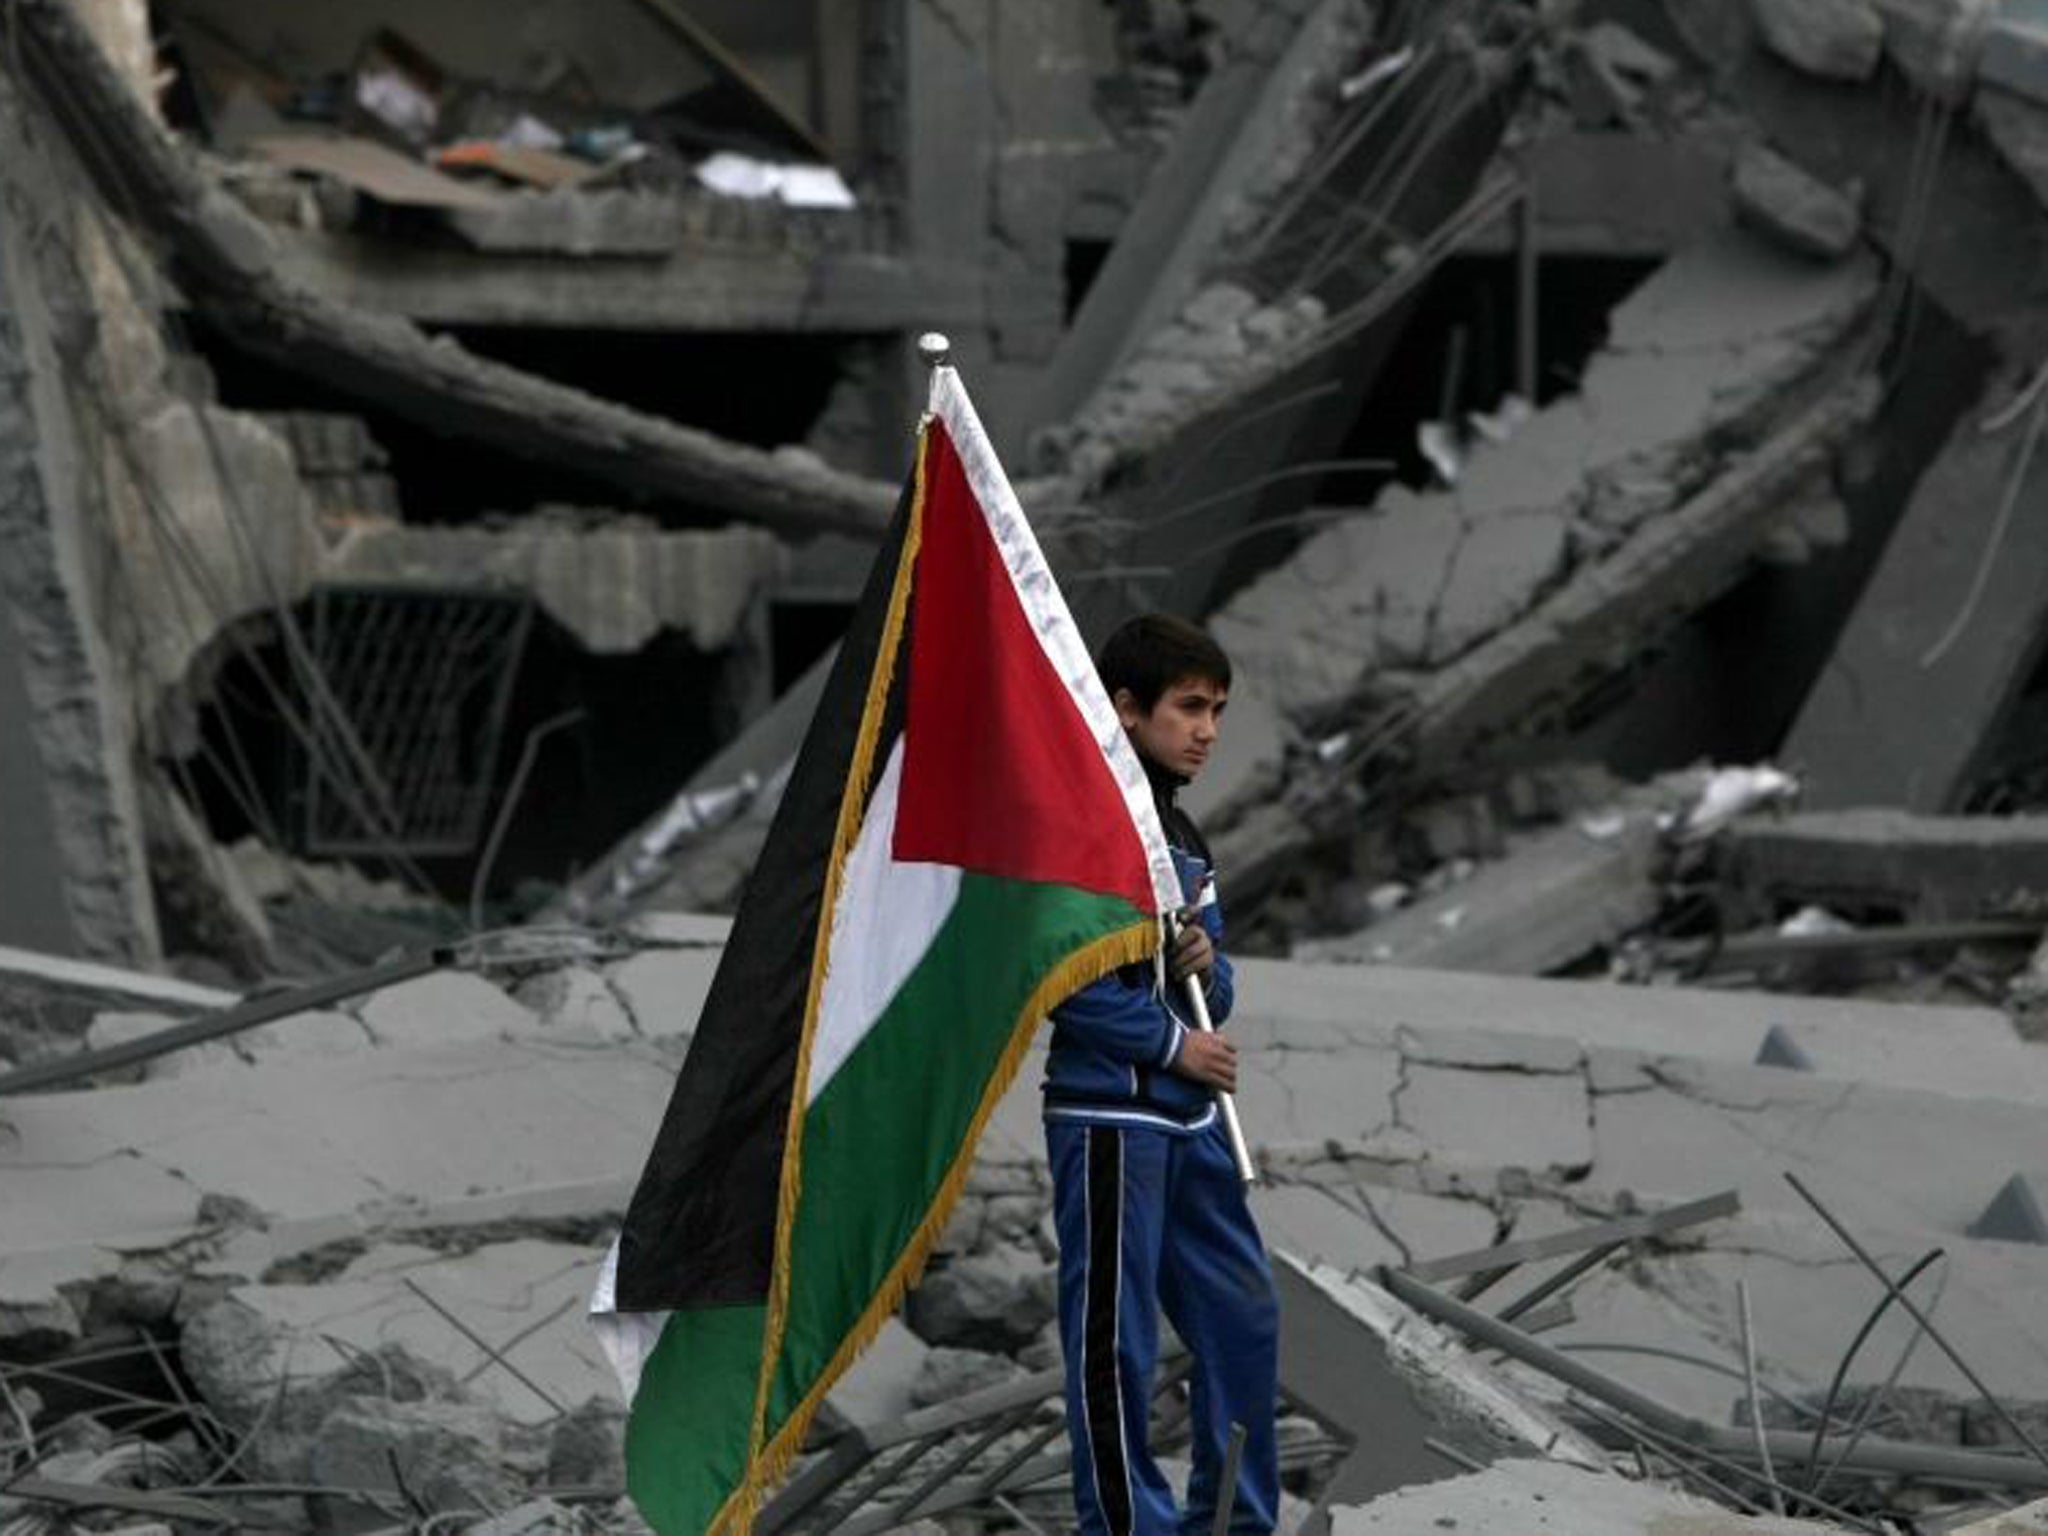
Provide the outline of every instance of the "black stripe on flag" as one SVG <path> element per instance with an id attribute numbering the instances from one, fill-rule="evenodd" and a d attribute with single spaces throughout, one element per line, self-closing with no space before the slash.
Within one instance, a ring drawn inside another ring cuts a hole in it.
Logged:
<path id="1" fill-rule="evenodd" d="M 783 798 L 746 889 L 687 1054 L 621 1233 L 616 1295 L 622 1311 L 659 1311 L 760 1302 L 767 1296 L 773 1267 L 782 1163 L 821 908 L 844 790 L 876 665 L 912 507 L 914 476 L 880 548 L 793 767 Z M 878 778 L 901 723 L 902 669 L 896 668 L 870 778 Z"/>

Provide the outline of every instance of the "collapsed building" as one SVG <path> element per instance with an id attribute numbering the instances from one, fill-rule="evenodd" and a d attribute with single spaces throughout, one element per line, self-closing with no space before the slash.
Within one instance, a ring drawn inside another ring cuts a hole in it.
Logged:
<path id="1" fill-rule="evenodd" d="M 2043 958 L 2043 377 L 2048 22 L 2022 4 L 1889 0 L 1047 5 L 871 0 L 852 6 L 343 4 L 295 15 L 229 0 L 16 0 L 0 70 L 0 444 L 0 1529 L 622 1529 L 619 1411 L 579 1309 L 668 1091 L 795 746 L 897 490 L 924 383 L 917 334 L 946 331 L 1086 631 L 1155 604 L 1203 616 L 1240 668 L 1223 758 L 1198 787 L 1243 965 L 1244 1110 L 1283 1290 L 1290 1521 L 1315 1530 L 1670 1528 L 2024 1530 L 2044 1473 Z M 1000 1112 L 927 1282 L 840 1391 L 771 1528 L 1043 1529 L 1064 1523 L 1044 1171 L 1029 1072 Z"/>

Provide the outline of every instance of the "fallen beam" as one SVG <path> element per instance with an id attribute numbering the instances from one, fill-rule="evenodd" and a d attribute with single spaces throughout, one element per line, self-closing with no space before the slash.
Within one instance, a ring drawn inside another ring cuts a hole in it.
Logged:
<path id="1" fill-rule="evenodd" d="M 877 536 L 896 499 L 895 488 L 810 463 L 794 463 L 476 356 L 448 338 L 432 338 L 408 321 L 342 305 L 288 279 L 272 235 L 149 117 L 64 0 L 26 0 L 12 11 L 27 83 L 39 94 L 66 140 L 94 174 L 110 202 L 165 252 L 190 301 L 238 345 L 270 362 L 450 436 L 467 438 L 528 460 L 583 474 L 643 501 L 680 503 L 788 533 L 831 531 Z"/>
<path id="2" fill-rule="evenodd" d="M 2036 515 L 2048 485 L 2048 457 L 2038 453 L 2048 405 L 2038 404 L 1994 433 L 1979 424 L 2014 389 L 2010 374 L 1962 419 L 1921 481 L 1785 742 L 1783 759 L 1800 765 L 1807 804 L 1823 809 L 1889 804 L 1928 814 L 1955 809 L 1995 745 L 1996 733 L 2025 686 L 2048 638 L 2048 519 Z"/>
<path id="3" fill-rule="evenodd" d="M 1895 809 L 1866 808 L 1737 821 L 1720 838 L 1720 881 L 1724 909 L 1757 920 L 1769 919 L 1780 906 L 1807 904 L 1892 910 L 1908 922 L 1943 923 L 2006 915 L 2039 915 L 2048 905 L 2048 816 L 1919 816 Z"/>
<path id="4" fill-rule="evenodd" d="M 1505 857 L 1482 864 L 1476 873 L 1358 932 L 1297 945 L 1296 959 L 1383 964 L 1507 975 L 1543 975 L 1560 969 L 1654 920 L 1664 899 L 1658 876 L 1664 860 L 1660 820 L 1690 796 L 1673 785 L 1640 789 L 1606 814 L 1582 816 L 1513 845 Z"/>

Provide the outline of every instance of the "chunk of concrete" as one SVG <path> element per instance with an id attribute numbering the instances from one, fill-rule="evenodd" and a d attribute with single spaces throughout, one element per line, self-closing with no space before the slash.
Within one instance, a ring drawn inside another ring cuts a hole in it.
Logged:
<path id="1" fill-rule="evenodd" d="M 1000 1249 L 958 1258 L 941 1269 L 931 1269 L 905 1302 L 904 1317 L 911 1329 L 928 1344 L 1006 1351 L 1026 1345 L 1055 1313 L 1055 1272 L 1032 1252 Z"/>
<path id="2" fill-rule="evenodd" d="M 2023 1175 L 2015 1174 L 2002 1187 L 1981 1215 L 1968 1227 L 1968 1235 L 1976 1239 L 2048 1245 L 2048 1219 L 2031 1182 Z"/>
<path id="3" fill-rule="evenodd" d="M 1815 1063 L 1809 1054 L 1782 1024 L 1773 1024 L 1766 1032 L 1757 1052 L 1756 1065 L 1811 1072 L 1815 1070 Z"/>
<path id="4" fill-rule="evenodd" d="M 1855 249 L 1863 224 L 1858 199 L 1827 185 L 1787 158 L 1758 143 L 1748 143 L 1739 151 L 1731 171 L 1731 193 L 1737 213 L 1746 223 L 1797 254 L 1824 261 L 1840 260 Z"/>
<path id="5" fill-rule="evenodd" d="M 1294 725 L 1315 734 L 1365 699 L 1389 667 L 1444 667 L 1524 619 L 1566 575 L 1649 518 L 1704 488 L 1767 430 L 1789 393 L 1851 332 L 1877 290 L 1875 264 L 1856 259 L 1828 267 L 1784 254 L 1741 232 L 1721 229 L 1673 258 L 1613 311 L 1607 343 L 1586 366 L 1579 395 L 1552 402 L 1506 442 L 1477 442 L 1457 488 L 1421 494 L 1398 485 L 1305 541 L 1290 559 L 1242 587 L 1209 622 L 1251 689 L 1265 694 Z"/>
<path id="6" fill-rule="evenodd" d="M 1442 1536 L 1445 1531 L 1551 1533 L 1559 1536 L 1705 1536 L 1823 1536 L 1840 1528 L 1781 1516 L 1740 1514 L 1656 1483 L 1640 1482 L 1553 1461 L 1518 1459 L 1499 1462 L 1483 1471 L 1385 1494 L 1361 1506 L 1332 1508 L 1331 1536 Z"/>
<path id="7" fill-rule="evenodd" d="M 151 1081 L 182 1078 L 196 1072 L 243 1069 L 247 1063 L 230 1041 L 216 1039 L 151 1059 L 136 1070 L 136 1075 Z M 110 1011 L 98 1014 L 87 1028 L 83 1045 L 90 1051 L 104 1050 L 167 1030 L 179 1021 L 166 1015 L 143 1011 Z"/>
<path id="8" fill-rule="evenodd" d="M 1937 457 L 1927 466 L 1837 642 L 1781 747 L 1782 758 L 1802 764 L 1805 805 L 1818 811 L 1882 806 L 1935 814 L 1957 810 L 2037 661 L 2036 639 L 2048 617 L 2048 519 L 2024 514 L 2048 496 L 2048 457 L 2031 452 L 2032 435 L 2024 421 L 1990 434 L 1979 428 L 2028 386 L 2031 376 L 2011 369 L 1963 413 Z"/>
<path id="9" fill-rule="evenodd" d="M 622 1001 L 638 1032 L 649 1037 L 692 1037 L 723 951 L 703 947 L 647 951 L 608 968 L 605 975 L 613 992 Z"/>
<path id="10" fill-rule="evenodd" d="M 1882 57 L 1885 34 L 1884 18 L 1868 0 L 1751 0 L 1751 8 L 1766 47 L 1773 53 L 1801 71 L 1827 79 L 1859 81 L 1870 79 Z"/>
<path id="11" fill-rule="evenodd" d="M 938 1346 L 928 1353 L 910 1392 L 912 1407 L 926 1407 L 950 1402 L 979 1390 L 1016 1380 L 1026 1374 L 1025 1368 L 1006 1355 L 982 1350 Z"/>
<path id="12" fill-rule="evenodd" d="M 673 1080 L 674 1051 L 648 1041 L 610 1042 L 563 1028 L 422 1050 L 371 1050 L 329 1061 L 268 1063 L 166 1083 L 22 1096 L 0 1109 L 0 1293 L 22 1300 L 24 1290 L 100 1278 L 121 1255 L 172 1248 L 209 1229 L 206 1209 L 247 1208 L 263 1222 L 250 1241 L 255 1269 L 305 1248 L 397 1225 L 588 1215 L 622 1209 Z"/>
<path id="13" fill-rule="evenodd" d="M 525 1489 L 505 1466 L 505 1438 L 501 1422 L 487 1410 L 470 1405 L 438 1402 L 397 1402 L 361 1396 L 344 1401 L 322 1422 L 311 1453 L 310 1474 L 315 1481 L 338 1487 L 380 1490 L 418 1504 L 428 1513 L 469 1513 L 519 1504 Z"/>
<path id="14" fill-rule="evenodd" d="M 896 1421 L 919 1404 L 913 1394 L 933 1350 L 896 1316 L 886 1319 L 874 1340 L 833 1388 L 828 1399 L 831 1409 L 844 1420 L 858 1426 Z"/>
<path id="15" fill-rule="evenodd" d="M 601 974 L 587 967 L 573 964 L 529 978 L 515 989 L 513 997 L 539 1017 L 545 1027 L 559 1025 L 588 1031 L 603 1038 L 630 1038 L 638 1033 L 630 1014 Z"/>
<path id="16" fill-rule="evenodd" d="M 2017 1508 L 2009 1509 L 1951 1529 L 1948 1536 L 2048 1536 L 2048 1499 L 2042 1499 Z"/>
<path id="17" fill-rule="evenodd" d="M 475 1400 L 510 1421 L 537 1425 L 552 1420 L 562 1408 L 615 1390 L 615 1378 L 581 1313 L 602 1256 L 591 1249 L 522 1238 L 451 1258 L 412 1247 L 374 1247 L 334 1278 L 315 1284 L 240 1285 L 192 1322 L 187 1335 L 204 1354 L 208 1396 L 236 1405 L 261 1401 L 290 1384 L 295 1392 L 313 1391 L 353 1370 L 362 1357 L 393 1347 L 461 1384 Z M 468 1334 L 479 1335 L 513 1367 L 496 1363 Z"/>
<path id="18" fill-rule="evenodd" d="M 364 1024 L 344 1012 L 318 1010 L 296 1014 L 255 1028 L 233 1037 L 235 1045 L 254 1062 L 329 1059 L 361 1052 L 375 1044 Z"/>
<path id="19" fill-rule="evenodd" d="M 458 971 L 438 970 L 378 991 L 362 1003 L 358 1015 L 379 1046 L 428 1046 L 508 1038 L 533 1031 L 539 1023 L 532 1013 L 482 977 Z"/>

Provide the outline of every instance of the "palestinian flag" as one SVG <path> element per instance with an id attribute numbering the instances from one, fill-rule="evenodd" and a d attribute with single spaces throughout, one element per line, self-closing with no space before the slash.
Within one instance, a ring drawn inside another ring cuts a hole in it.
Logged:
<path id="1" fill-rule="evenodd" d="M 956 373 L 939 368 L 908 491 L 853 619 L 742 904 L 649 1161 L 591 1306 L 629 1396 L 628 1488 L 662 1536 L 744 1531 L 830 1388 L 914 1284 L 967 1175 L 978 1134 L 1015 1073 L 1039 1017 L 1082 984 L 1158 950 L 1158 914 L 1178 902 L 1178 888 L 1144 774 Z"/>

